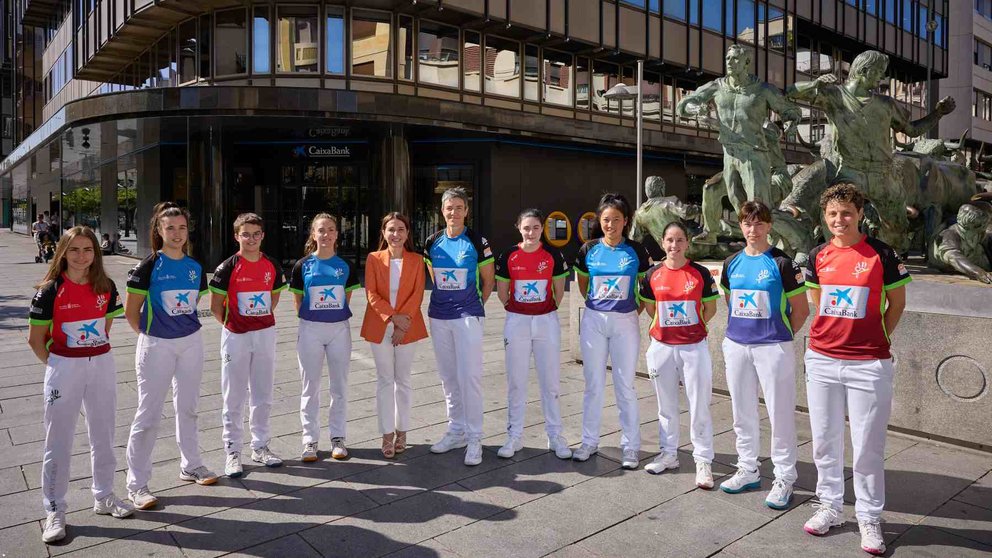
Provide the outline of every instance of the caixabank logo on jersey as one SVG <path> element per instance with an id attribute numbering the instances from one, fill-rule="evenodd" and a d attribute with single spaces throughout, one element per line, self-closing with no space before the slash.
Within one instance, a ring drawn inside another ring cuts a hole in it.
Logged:
<path id="1" fill-rule="evenodd" d="M 197 292 L 193 290 L 171 290 L 167 291 L 163 291 L 161 296 L 162 304 L 168 314 L 172 316 L 188 315 L 194 312 L 197 300 L 196 296 Z"/>
<path id="2" fill-rule="evenodd" d="M 261 291 L 259 292 L 242 292 L 237 294 L 239 314 L 243 316 L 265 316 L 271 314 L 271 294 L 267 291 Z"/>
<path id="3" fill-rule="evenodd" d="M 698 317 L 695 306 L 695 301 L 689 300 L 683 300 L 681 301 L 665 301 L 660 303 L 660 311 L 661 325 L 665 327 L 686 327 L 698 324 Z"/>
<path id="4" fill-rule="evenodd" d="M 309 292 L 310 310 L 338 310 L 343 308 L 343 303 L 345 291 L 343 287 L 338 285 L 328 285 L 326 286 L 317 286 L 309 288 Z"/>
<path id="5" fill-rule="evenodd" d="M 593 298 L 597 300 L 624 300 L 628 298 L 630 280 L 630 276 L 594 276 L 593 293 Z"/>
<path id="6" fill-rule="evenodd" d="M 861 319 L 865 317 L 869 291 L 868 287 L 843 285 L 823 285 L 823 293 L 824 299 L 820 305 L 820 315 L 848 319 Z"/>
<path id="7" fill-rule="evenodd" d="M 767 291 L 757 290 L 740 290 L 734 289 L 731 295 L 731 313 L 732 317 L 746 319 L 764 319 L 770 317 L 770 311 L 769 296 Z"/>

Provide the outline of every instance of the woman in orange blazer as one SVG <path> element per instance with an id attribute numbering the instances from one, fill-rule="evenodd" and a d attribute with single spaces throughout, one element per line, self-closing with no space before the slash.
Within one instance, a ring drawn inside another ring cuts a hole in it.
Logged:
<path id="1" fill-rule="evenodd" d="M 370 343 L 377 370 L 377 391 L 376 396 L 379 424 L 382 435 L 382 453 L 388 459 L 406 450 L 406 432 L 409 427 L 412 398 L 411 369 L 415 351 L 415 342 L 428 336 L 421 309 L 425 286 L 424 263 L 421 255 L 414 251 L 409 218 L 399 213 L 392 212 L 383 217 L 378 251 L 369 254 L 366 262 L 365 275 L 368 302 L 360 335 Z"/>

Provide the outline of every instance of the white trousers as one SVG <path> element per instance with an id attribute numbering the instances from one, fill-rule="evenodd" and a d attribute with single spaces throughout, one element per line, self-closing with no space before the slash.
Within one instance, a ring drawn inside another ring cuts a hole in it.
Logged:
<path id="1" fill-rule="evenodd" d="M 161 420 L 164 402 L 170 383 L 172 388 L 176 427 L 175 433 L 181 456 L 180 467 L 187 472 L 203 465 L 198 444 L 197 419 L 197 408 L 204 361 L 202 334 L 198 331 L 182 338 L 168 339 L 139 334 L 136 347 L 135 360 L 138 394 L 138 407 L 131 426 L 126 455 L 128 465 L 127 486 L 129 491 L 135 491 L 147 485 L 150 480 L 152 471 L 152 454 Z"/>
<path id="2" fill-rule="evenodd" d="M 710 412 L 712 389 L 712 367 L 707 340 L 685 345 L 669 345 L 652 339 L 646 357 L 650 377 L 655 390 L 658 406 L 660 448 L 663 453 L 676 453 L 679 446 L 680 431 L 679 380 L 684 386 L 689 405 L 690 425 L 690 436 L 693 446 L 693 456 L 696 461 L 711 463 L 714 457 L 712 420 Z"/>
<path id="3" fill-rule="evenodd" d="M 533 353 L 541 395 L 541 401 L 547 435 L 551 437 L 559 435 L 562 427 L 559 402 L 560 380 L 560 326 L 557 311 L 541 315 L 529 315 L 507 312 L 504 328 L 505 364 L 507 377 L 508 407 L 508 420 L 507 431 L 510 436 L 521 437 L 523 433 L 531 355 Z"/>
<path id="4" fill-rule="evenodd" d="M 276 331 L 274 326 L 246 333 L 233 333 L 224 327 L 221 337 L 221 355 L 222 359 L 221 378 L 223 401 L 223 441 L 228 452 L 241 451 L 243 444 L 243 416 L 246 399 L 249 405 L 249 425 L 251 436 L 251 448 L 257 449 L 267 446 L 269 439 L 269 420 L 272 402 L 275 362 Z"/>
<path id="5" fill-rule="evenodd" d="M 482 434 L 484 409 L 481 382 L 483 363 L 482 347 L 484 318 L 471 316 L 447 320 L 430 318 L 431 336 L 439 373 L 445 398 L 449 432 L 465 434 L 470 440 L 481 440 Z"/>
<path id="6" fill-rule="evenodd" d="M 302 387 L 300 407 L 300 416 L 303 429 L 303 444 L 319 441 L 319 422 L 321 385 L 325 360 L 328 371 L 330 394 L 328 428 L 331 439 L 346 437 L 347 408 L 347 378 L 349 373 L 352 343 L 349 320 L 331 323 L 314 322 L 300 319 L 297 344 L 298 361 Z"/>
<path id="7" fill-rule="evenodd" d="M 722 345 L 725 362 L 727 382 L 731 397 L 738 458 L 737 466 L 752 471 L 758 470 L 760 443 L 759 388 L 763 393 L 771 425 L 771 457 L 776 478 L 792 484 L 796 479 L 797 442 L 795 420 L 795 356 L 792 342 L 761 344 L 740 344 L 725 337 Z"/>
<path id="8" fill-rule="evenodd" d="M 416 343 L 393 346 L 391 340 L 394 329 L 394 325 L 388 323 L 382 343 L 369 343 L 377 371 L 377 381 L 376 400 L 379 430 L 383 434 L 389 434 L 395 431 L 406 432 L 410 429 L 410 416 L 412 404 L 412 383 L 411 374 L 412 364 L 416 351 Z"/>
<path id="9" fill-rule="evenodd" d="M 890 417 L 892 404 L 894 367 L 891 359 L 859 360 L 840 360 L 807 350 L 805 356 L 808 404 L 812 431 L 814 460 L 818 474 L 816 494 L 820 501 L 838 510 L 842 510 L 844 490 L 844 457 L 845 403 L 850 422 L 854 477 L 853 482 L 856 498 L 855 511 L 859 519 L 880 519 L 885 500 L 884 457 L 887 425 Z"/>
<path id="10" fill-rule="evenodd" d="M 622 313 L 597 311 L 585 308 L 581 319 L 580 330 L 580 339 L 585 385 L 583 408 L 582 443 L 594 446 L 599 445 L 601 418 L 606 379 L 607 358 L 611 361 L 614 389 L 621 427 L 621 448 L 640 450 L 640 437 L 637 395 L 634 385 L 635 372 L 639 355 L 640 337 L 638 316 L 637 312 Z"/>
<path id="11" fill-rule="evenodd" d="M 70 462 L 77 421 L 81 407 L 84 411 L 91 452 L 92 482 L 91 490 L 95 499 L 102 499 L 112 494 L 116 459 L 113 451 L 116 407 L 116 369 L 111 352 L 99 356 L 70 358 L 51 354 L 47 363 L 44 380 L 44 423 L 46 434 L 42 468 L 42 487 L 43 505 L 46 512 L 67 510 L 66 497 L 70 476 Z"/>

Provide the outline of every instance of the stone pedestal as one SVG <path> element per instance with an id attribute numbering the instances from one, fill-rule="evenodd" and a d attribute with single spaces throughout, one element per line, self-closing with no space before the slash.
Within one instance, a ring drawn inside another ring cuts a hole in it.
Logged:
<path id="1" fill-rule="evenodd" d="M 893 351 L 896 369 L 894 402 L 890 426 L 913 433 L 992 447 L 992 322 L 992 288 L 977 283 L 947 282 L 938 277 L 920 275 L 907 286 L 907 308 L 893 337 Z M 709 323 L 710 351 L 713 359 L 715 392 L 728 393 L 721 345 L 727 320 L 727 306 L 722 300 L 717 303 L 717 314 Z M 797 357 L 797 405 L 805 411 L 807 407 L 803 361 L 812 316 L 803 329 L 796 334 L 794 343 Z M 581 362 L 578 325 L 584 306 L 578 289 L 570 290 L 569 345 L 571 357 Z M 646 313 L 641 316 L 641 355 L 637 373 L 647 375 L 644 357 L 649 341 L 647 333 L 650 321 Z M 709 268 L 719 274 L 719 266 L 714 264 Z"/>

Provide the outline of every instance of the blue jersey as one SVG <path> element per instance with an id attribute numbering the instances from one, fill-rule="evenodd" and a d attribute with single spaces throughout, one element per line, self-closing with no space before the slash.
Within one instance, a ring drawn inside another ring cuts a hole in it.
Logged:
<path id="1" fill-rule="evenodd" d="M 637 292 L 638 281 L 649 268 L 648 254 L 640 243 L 626 239 L 615 247 L 610 247 L 599 238 L 585 243 L 579 250 L 575 263 L 576 272 L 588 278 L 588 290 L 586 296 L 586 305 L 589 309 L 606 312 L 626 313 L 638 310 Z"/>
<path id="2" fill-rule="evenodd" d="M 207 293 L 207 283 L 201 265 L 189 256 L 177 260 L 169 257 L 160 252 L 156 252 L 144 259 L 129 272 L 126 288 L 127 292 L 145 296 L 145 302 L 141 307 L 140 328 L 141 332 L 151 336 L 171 339 L 184 337 L 198 331 L 201 326 L 196 309 L 199 298 Z"/>
<path id="3" fill-rule="evenodd" d="M 449 238 L 443 228 L 428 238 L 424 252 L 425 261 L 431 268 L 434 285 L 431 295 L 428 313 L 429 317 L 439 319 L 454 319 L 471 316 L 483 317 L 485 313 L 482 305 L 479 275 L 479 267 L 493 264 L 493 254 L 487 240 L 473 230 L 466 227 L 456 238 Z"/>
<path id="4" fill-rule="evenodd" d="M 292 271 L 289 291 L 304 296 L 297 315 L 301 319 L 309 321 L 330 323 L 348 320 L 352 314 L 345 294 L 360 287 L 355 266 L 336 255 L 326 259 L 319 259 L 315 253 L 298 260 Z"/>
<path id="5" fill-rule="evenodd" d="M 743 250 L 729 257 L 724 262 L 721 279 L 721 288 L 729 297 L 729 314 L 726 336 L 737 343 L 746 344 L 765 344 L 792 341 L 793 335 L 789 319 L 791 308 L 788 302 L 789 297 L 803 293 L 806 289 L 802 272 L 797 264 L 783 252 L 775 247 L 757 256 L 747 255 Z"/>

